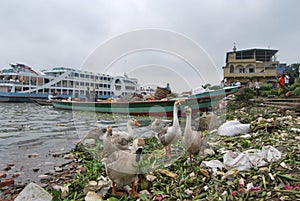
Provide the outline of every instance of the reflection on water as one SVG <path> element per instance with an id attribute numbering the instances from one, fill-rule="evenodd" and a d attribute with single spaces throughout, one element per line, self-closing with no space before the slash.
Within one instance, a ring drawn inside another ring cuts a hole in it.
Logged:
<path id="1" fill-rule="evenodd" d="M 12 162 L 16 165 L 10 172 L 12 173 L 19 172 L 23 174 L 16 182 L 21 183 L 32 181 L 38 181 L 38 175 L 48 172 L 55 166 L 65 162 L 62 158 L 56 158 L 52 157 L 52 153 L 64 153 L 70 151 L 79 140 L 90 130 L 99 127 L 106 127 L 110 125 L 120 130 L 125 130 L 127 121 L 130 116 L 123 116 L 104 114 L 97 114 L 89 112 L 85 112 L 61 110 L 57 110 L 50 106 L 41 106 L 34 103 L 0 103 L 0 172 L 4 170 L 8 162 Z M 142 127 L 136 129 L 138 135 L 148 136 L 152 134 L 149 128 L 151 120 L 150 118 L 141 119 Z M 28 156 L 34 153 L 39 155 L 34 158 Z M 37 172 L 33 172 L 34 167 L 40 170 Z"/>

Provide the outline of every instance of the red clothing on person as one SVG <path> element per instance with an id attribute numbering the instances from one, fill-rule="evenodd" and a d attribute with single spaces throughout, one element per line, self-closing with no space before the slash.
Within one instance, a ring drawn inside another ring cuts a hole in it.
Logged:
<path id="1" fill-rule="evenodd" d="M 284 86 L 285 84 L 284 79 L 285 78 L 281 76 L 278 80 L 278 82 L 280 86 Z"/>

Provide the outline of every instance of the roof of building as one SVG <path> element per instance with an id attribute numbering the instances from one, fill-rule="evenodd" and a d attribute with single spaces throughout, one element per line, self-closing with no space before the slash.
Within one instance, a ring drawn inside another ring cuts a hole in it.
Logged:
<path id="1" fill-rule="evenodd" d="M 278 52 L 278 50 L 270 49 L 261 49 L 253 48 L 255 49 L 250 49 L 235 51 L 227 52 L 226 57 L 226 63 L 228 62 L 228 58 L 229 54 L 236 52 L 236 59 L 254 59 L 254 58 L 258 61 L 267 62 L 265 61 L 270 61 L 273 56 Z"/>

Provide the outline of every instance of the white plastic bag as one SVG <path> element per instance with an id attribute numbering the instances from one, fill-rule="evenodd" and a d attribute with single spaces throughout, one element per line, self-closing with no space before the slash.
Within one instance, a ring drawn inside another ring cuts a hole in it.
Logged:
<path id="1" fill-rule="evenodd" d="M 252 167 L 259 167 L 264 166 L 268 164 L 268 162 L 275 161 L 279 160 L 282 156 L 281 152 L 275 148 L 271 146 L 265 146 L 261 148 L 263 149 L 262 150 L 258 150 L 254 149 L 245 151 L 240 153 L 236 152 L 228 151 L 224 154 L 223 158 L 223 162 L 226 169 L 228 170 L 234 168 L 238 169 L 240 171 L 248 170 Z"/>
<path id="2" fill-rule="evenodd" d="M 250 124 L 243 124 L 241 123 L 237 120 L 231 120 L 233 121 L 228 121 L 221 125 L 218 129 L 218 135 L 225 136 L 233 136 L 241 134 L 245 134 L 249 132 L 250 132 Z"/>
<path id="3" fill-rule="evenodd" d="M 52 196 L 46 191 L 41 187 L 38 185 L 34 183 L 29 183 L 21 192 L 17 197 L 15 200 L 16 201 L 50 201 L 52 200 Z"/>

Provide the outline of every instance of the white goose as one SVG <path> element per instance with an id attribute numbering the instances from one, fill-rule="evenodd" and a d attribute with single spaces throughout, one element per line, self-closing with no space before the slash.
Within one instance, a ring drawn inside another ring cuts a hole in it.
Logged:
<path id="1" fill-rule="evenodd" d="M 196 131 L 192 129 L 191 115 L 192 111 L 190 106 L 186 106 L 184 109 L 184 111 L 186 114 L 186 124 L 185 129 L 183 135 L 183 145 L 186 150 L 189 154 L 191 163 L 192 163 L 192 156 L 198 154 L 199 154 L 202 149 L 202 146 L 204 138 L 201 132 L 200 131 Z"/>
<path id="2" fill-rule="evenodd" d="M 171 126 L 172 121 L 170 120 L 155 119 L 152 123 L 150 127 L 151 129 L 152 130 L 157 133 L 158 133 L 164 128 L 168 126 Z"/>
<path id="3" fill-rule="evenodd" d="M 126 135 L 128 136 L 128 140 L 132 140 L 134 135 L 134 131 L 132 127 L 132 126 L 136 126 L 138 127 L 140 126 L 140 122 L 139 124 L 138 120 L 134 119 L 129 119 L 131 120 L 128 120 L 127 124 L 127 128 L 128 132 L 127 133 L 125 132 L 121 132 L 120 130 L 120 133 L 124 133 L 125 137 Z"/>
<path id="4" fill-rule="evenodd" d="M 138 138 L 133 141 L 133 145 L 131 151 L 131 152 L 120 150 L 115 152 L 108 156 L 108 157 L 105 163 L 106 168 L 106 172 L 108 176 L 112 181 L 112 194 L 117 195 L 123 195 L 123 192 L 117 192 L 116 187 L 121 187 L 130 184 L 132 184 L 132 188 L 130 194 L 134 196 L 138 196 L 138 194 L 135 189 L 135 186 L 138 180 L 137 179 L 136 175 L 141 173 L 140 172 L 138 165 L 143 148 L 145 144 L 145 142 L 143 138 Z"/>
<path id="5" fill-rule="evenodd" d="M 134 131 L 133 130 L 132 125 L 139 126 L 140 126 L 139 122 L 135 119 L 130 119 L 129 121 L 128 119 L 127 126 L 128 132 L 124 131 L 118 131 L 114 132 L 112 131 L 112 127 L 108 127 L 107 131 L 103 138 L 103 150 L 101 154 L 101 158 L 103 158 L 105 154 L 105 152 L 109 154 L 109 155 L 116 151 L 121 150 L 128 150 L 129 144 L 129 143 L 133 138 Z"/>
<path id="6" fill-rule="evenodd" d="M 128 140 L 121 135 L 116 133 L 113 133 L 112 128 L 113 127 L 108 127 L 106 132 L 103 138 L 103 149 L 100 156 L 102 157 L 100 158 L 104 158 L 105 153 L 107 153 L 109 155 L 116 151 L 121 150 L 128 150 L 129 144 L 129 140 Z"/>
<path id="7" fill-rule="evenodd" d="M 182 132 L 179 124 L 178 115 L 178 111 L 179 105 L 181 105 L 185 101 L 180 99 L 175 101 L 173 111 L 173 122 L 172 126 L 169 126 L 163 129 L 158 133 L 158 137 L 160 141 L 164 147 L 166 151 L 166 156 L 171 156 L 171 144 L 175 144 L 181 137 L 182 136 Z"/>

